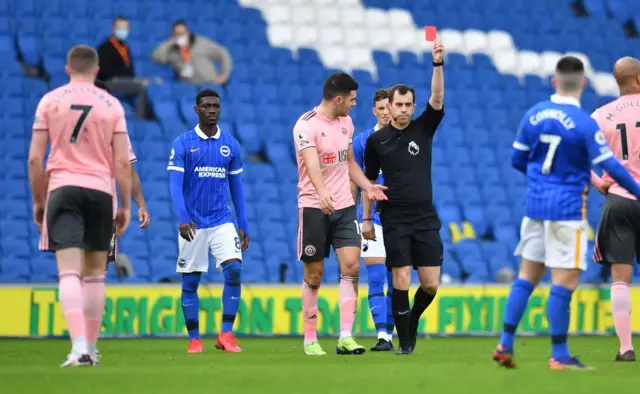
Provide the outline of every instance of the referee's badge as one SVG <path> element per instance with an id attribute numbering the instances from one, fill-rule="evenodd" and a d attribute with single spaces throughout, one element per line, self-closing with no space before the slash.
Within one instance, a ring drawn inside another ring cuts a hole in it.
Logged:
<path id="1" fill-rule="evenodd" d="M 410 154 L 415 156 L 416 155 L 419 153 L 419 146 L 413 141 L 411 141 L 408 146 L 408 150 Z"/>
<path id="2" fill-rule="evenodd" d="M 316 249 L 315 247 L 311 245 L 307 245 L 304 250 L 306 255 L 312 257 L 310 256 L 314 256 L 316 253 Z"/>

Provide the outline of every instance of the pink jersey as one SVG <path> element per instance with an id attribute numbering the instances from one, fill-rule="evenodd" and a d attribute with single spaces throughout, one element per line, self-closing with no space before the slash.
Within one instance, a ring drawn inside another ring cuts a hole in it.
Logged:
<path id="1" fill-rule="evenodd" d="M 49 176 L 49 192 L 64 186 L 79 186 L 114 194 L 113 180 L 112 140 L 115 133 L 128 133 L 123 108 L 118 100 L 103 90 L 95 87 L 93 83 L 71 82 L 48 93 L 41 99 L 37 109 L 33 127 L 34 132 L 48 132 L 51 148 L 47 162 L 47 172 Z"/>
<path id="2" fill-rule="evenodd" d="M 609 145 L 615 156 L 625 167 L 637 182 L 640 182 L 640 95 L 626 95 L 596 110 L 592 115 L 599 125 L 601 130 L 605 136 Z M 630 199 L 637 199 L 625 189 L 616 183 L 609 174 L 605 173 L 603 177 L 603 181 L 614 183 L 609 189 L 609 193 L 615 194 Z"/>
<path id="3" fill-rule="evenodd" d="M 298 191 L 299 189 L 298 202 L 299 207 L 320 208 L 319 197 L 310 179 L 301 153 L 308 148 L 316 148 L 325 185 L 334 200 L 333 206 L 335 210 L 346 208 L 355 204 L 350 189 L 350 182 L 347 152 L 351 143 L 354 131 L 353 121 L 349 116 L 341 117 L 331 121 L 318 112 L 316 107 L 299 118 L 293 130 L 294 139 L 297 153 L 297 161 L 299 174 Z"/>

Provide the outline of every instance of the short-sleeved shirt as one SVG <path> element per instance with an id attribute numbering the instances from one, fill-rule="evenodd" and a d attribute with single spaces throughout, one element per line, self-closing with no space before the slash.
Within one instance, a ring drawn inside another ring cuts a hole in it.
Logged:
<path id="1" fill-rule="evenodd" d="M 347 153 L 352 140 L 354 129 L 352 119 L 348 116 L 330 120 L 319 113 L 316 107 L 299 118 L 293 129 L 293 134 L 297 155 L 297 162 L 299 175 L 298 190 L 298 207 L 320 208 L 319 196 L 309 177 L 307 169 L 302 157 L 302 151 L 313 147 L 318 151 L 319 163 L 325 186 L 333 199 L 333 206 L 336 210 L 346 208 L 354 205 L 353 197 L 350 190 L 350 180 Z"/>
<path id="2" fill-rule="evenodd" d="M 513 145 L 514 150 L 528 152 L 527 169 L 527 198 L 525 215 L 531 219 L 556 221 L 585 220 L 588 185 L 591 177 L 591 167 L 613 156 L 598 125 L 587 113 L 580 109 L 580 103 L 576 98 L 554 95 L 550 99 L 537 104 L 527 112 L 521 122 L 520 130 Z"/>
<path id="3" fill-rule="evenodd" d="M 596 110 L 591 116 L 595 119 L 604 135 L 615 157 L 624 164 L 636 182 L 640 182 L 640 94 L 634 95 L 625 95 L 610 103 Z M 605 181 L 613 183 L 607 192 L 631 199 L 637 199 L 621 186 L 616 183 L 610 175 L 605 172 L 603 178 Z"/>
<path id="4" fill-rule="evenodd" d="M 115 178 L 113 178 L 113 197 L 114 195 L 113 202 L 113 206 L 114 218 L 117 213 L 118 205 L 118 200 L 116 190 L 117 183 Z M 131 164 L 137 161 L 137 158 L 133 150 L 129 136 L 127 136 L 128 150 L 128 158 Z"/>
<path id="5" fill-rule="evenodd" d="M 426 109 L 403 130 L 397 129 L 390 124 L 370 135 L 366 142 L 365 157 L 365 173 L 368 179 L 373 180 L 377 179 L 381 168 L 384 179 L 388 201 L 382 202 L 382 213 L 393 211 L 398 212 L 415 212 L 414 215 L 398 214 L 404 218 L 397 218 L 410 222 L 421 221 L 430 229 L 439 229 L 440 225 L 432 200 L 431 164 L 432 158 L 432 142 L 437 128 L 444 116 L 444 108 L 436 110 L 428 103 Z"/>
<path id="6" fill-rule="evenodd" d="M 233 221 L 229 198 L 229 176 L 240 176 L 243 170 L 240 146 L 238 142 L 234 137 L 218 128 L 217 133 L 210 137 L 203 133 L 199 126 L 174 139 L 167 170 L 184 172 L 183 192 L 187 213 L 198 229 L 216 227 Z"/>
<path id="7" fill-rule="evenodd" d="M 352 145 L 353 147 L 354 156 L 355 160 L 362 169 L 365 170 L 364 163 L 364 154 L 367 140 L 370 135 L 379 129 L 377 124 L 375 127 L 366 130 L 361 133 L 354 136 Z M 363 222 L 364 208 L 360 196 L 361 191 L 359 191 L 359 197 L 357 202 L 356 200 L 357 210 L 357 215 L 359 222 Z M 377 203 L 374 203 L 371 219 L 374 224 L 381 225 L 380 217 L 377 211 Z M 384 181 L 381 169 L 376 183 L 383 185 Z"/>
<path id="8" fill-rule="evenodd" d="M 65 186 L 78 186 L 102 191 L 114 195 L 113 182 L 113 163 L 112 142 L 114 134 L 127 132 L 124 109 L 117 99 L 105 91 L 96 87 L 93 83 L 71 82 L 48 93 L 42 98 L 38 106 L 33 126 L 33 132 L 47 132 L 51 146 L 46 169 L 49 179 L 49 191 Z"/>

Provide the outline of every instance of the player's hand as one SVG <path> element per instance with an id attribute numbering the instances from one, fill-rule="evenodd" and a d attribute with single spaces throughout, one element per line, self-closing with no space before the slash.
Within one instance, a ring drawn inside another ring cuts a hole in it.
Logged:
<path id="1" fill-rule="evenodd" d="M 35 224 L 38 226 L 40 232 L 42 232 L 42 228 L 44 217 L 44 205 L 42 204 L 34 204 L 33 207 L 33 216 Z"/>
<path id="2" fill-rule="evenodd" d="M 228 79 L 227 77 L 223 76 L 217 76 L 215 79 L 215 83 L 219 85 L 223 85 L 227 83 Z"/>
<path id="3" fill-rule="evenodd" d="M 442 62 L 445 52 L 445 48 L 441 40 L 437 38 L 434 42 L 432 51 L 433 61 L 437 63 Z"/>
<path id="4" fill-rule="evenodd" d="M 610 182 L 603 182 L 602 186 L 598 188 L 596 188 L 601 194 L 606 195 L 608 194 L 608 191 L 611 186 L 614 183 Z"/>
<path id="5" fill-rule="evenodd" d="M 149 213 L 146 207 L 142 206 L 143 207 L 139 207 L 138 214 L 138 218 L 141 224 L 137 227 L 141 228 L 145 228 L 149 226 L 151 218 Z"/>
<path id="6" fill-rule="evenodd" d="M 363 220 L 362 231 L 362 235 L 365 240 L 376 241 L 375 230 L 374 226 L 371 220 L 365 220 L 364 222 Z"/>
<path id="7" fill-rule="evenodd" d="M 245 234 L 244 230 L 240 229 L 239 230 L 239 234 L 242 241 L 241 251 L 243 252 L 247 249 L 249 245 L 250 238 L 249 236 Z"/>
<path id="8" fill-rule="evenodd" d="M 325 190 L 325 191 L 319 193 L 320 204 L 320 208 L 324 214 L 328 215 L 333 213 L 334 211 L 333 203 L 334 201 L 329 192 Z"/>
<path id="9" fill-rule="evenodd" d="M 387 187 L 383 185 L 377 184 L 372 184 L 365 189 L 366 197 L 370 200 L 380 201 L 383 200 L 387 200 L 387 196 L 385 195 L 383 191 L 387 189 Z"/>
<path id="10" fill-rule="evenodd" d="M 179 225 L 179 232 L 181 237 L 187 241 L 190 242 L 195 238 L 195 225 L 192 221 L 191 223 L 184 223 Z"/>
<path id="11" fill-rule="evenodd" d="M 119 237 L 124 234 L 128 227 L 130 223 L 131 217 L 130 209 L 120 207 L 116 215 L 116 237 Z"/>

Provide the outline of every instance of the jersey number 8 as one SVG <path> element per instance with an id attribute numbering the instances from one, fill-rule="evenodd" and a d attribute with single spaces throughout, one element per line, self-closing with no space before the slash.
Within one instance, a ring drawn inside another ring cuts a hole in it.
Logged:
<path id="1" fill-rule="evenodd" d="M 560 136 L 554 135 L 544 134 L 540 134 L 540 142 L 545 144 L 549 144 L 549 146 L 546 157 L 544 161 L 540 172 L 544 175 L 548 175 L 550 174 L 553 161 L 555 155 L 558 147 L 562 139 Z"/>

